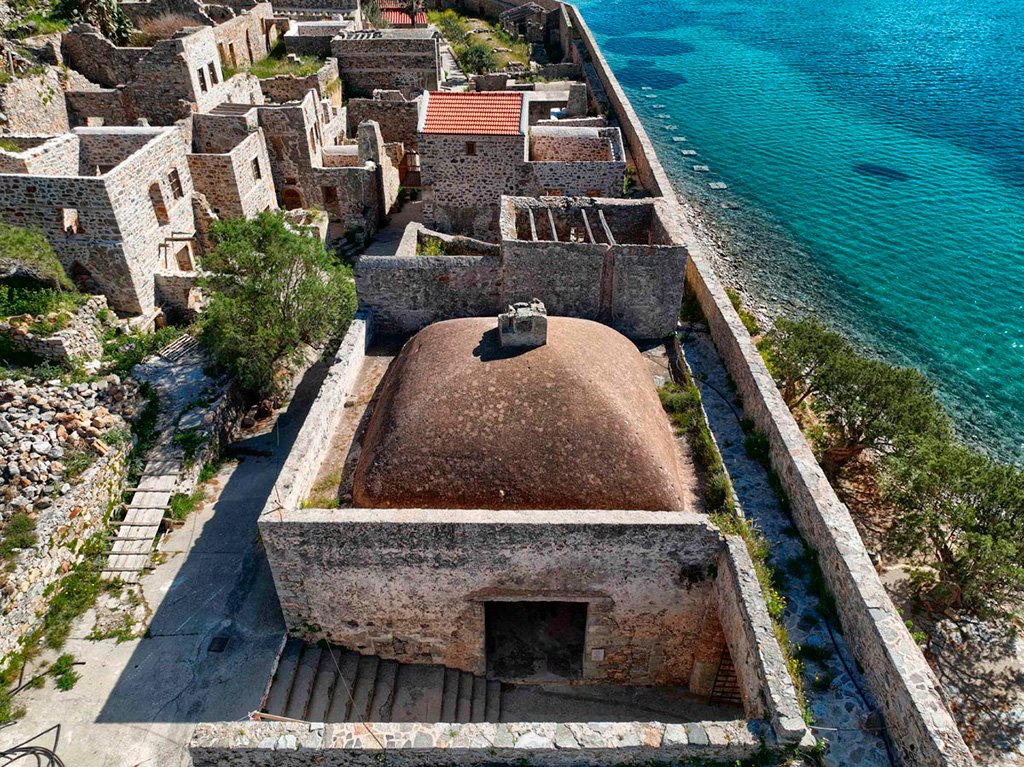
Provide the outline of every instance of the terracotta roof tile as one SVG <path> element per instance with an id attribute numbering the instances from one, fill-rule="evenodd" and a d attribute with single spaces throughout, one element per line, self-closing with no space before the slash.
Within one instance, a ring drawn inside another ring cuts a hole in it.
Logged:
<path id="1" fill-rule="evenodd" d="M 393 8 L 385 8 L 381 10 L 382 19 L 388 24 L 394 26 L 411 26 L 409 14 L 405 10 Z M 422 11 L 418 11 L 416 18 L 416 25 L 425 27 L 427 24 L 427 19 L 426 14 Z"/>
<path id="2" fill-rule="evenodd" d="M 516 92 L 429 92 L 423 133 L 479 135 L 516 135 L 522 133 L 521 122 L 524 101 L 522 93 Z"/>

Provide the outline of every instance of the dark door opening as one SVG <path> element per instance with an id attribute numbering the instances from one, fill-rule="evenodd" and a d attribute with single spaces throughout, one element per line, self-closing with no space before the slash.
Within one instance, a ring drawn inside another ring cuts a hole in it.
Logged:
<path id="1" fill-rule="evenodd" d="M 496 679 L 537 682 L 580 679 L 582 675 L 584 645 L 587 615 L 587 604 L 583 602 L 561 602 L 528 601 L 524 602 L 485 602 L 485 631 L 487 675 Z"/>

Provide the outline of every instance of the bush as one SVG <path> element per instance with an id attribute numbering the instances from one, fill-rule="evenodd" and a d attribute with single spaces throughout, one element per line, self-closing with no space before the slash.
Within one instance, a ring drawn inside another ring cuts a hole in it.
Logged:
<path id="1" fill-rule="evenodd" d="M 485 74 L 497 69 L 498 61 L 492 49 L 485 44 L 477 42 L 457 49 L 455 51 L 459 64 L 463 71 L 468 74 Z"/>
<path id="2" fill-rule="evenodd" d="M 852 347 L 838 334 L 831 331 L 815 318 L 806 318 L 795 320 L 781 318 L 776 321 L 775 326 L 765 337 L 760 346 L 760 351 L 782 394 L 784 400 L 791 410 L 796 408 L 815 391 L 821 371 L 836 357 L 853 353 Z"/>
<path id="3" fill-rule="evenodd" d="M 356 308 L 355 292 L 350 270 L 327 253 L 321 241 L 308 233 L 299 233 L 289 227 L 280 213 L 263 212 L 251 220 L 238 219 L 216 222 L 210 231 L 215 247 L 200 260 L 208 275 L 200 281 L 211 299 L 200 320 L 201 338 L 219 364 L 234 375 L 238 384 L 256 399 L 271 399 L 280 393 L 279 375 L 284 367 L 299 360 L 301 345 L 319 346 L 340 337 L 352 319 Z"/>
<path id="4" fill-rule="evenodd" d="M 462 17 L 452 9 L 447 9 L 443 11 L 428 11 L 428 22 L 438 27 L 444 37 L 452 44 L 461 44 L 466 36 L 468 29 Z"/>
<path id="5" fill-rule="evenodd" d="M 97 27 L 103 35 L 116 45 L 126 45 L 130 40 L 133 29 L 130 21 L 116 0 L 57 0 L 51 14 L 52 18 L 69 22 L 86 22 Z"/>
<path id="6" fill-rule="evenodd" d="M 741 297 L 738 291 L 732 288 L 726 288 L 726 293 L 730 301 L 737 313 L 742 323 L 749 334 L 753 336 L 760 334 L 761 330 L 760 326 L 755 316 L 743 307 Z"/>

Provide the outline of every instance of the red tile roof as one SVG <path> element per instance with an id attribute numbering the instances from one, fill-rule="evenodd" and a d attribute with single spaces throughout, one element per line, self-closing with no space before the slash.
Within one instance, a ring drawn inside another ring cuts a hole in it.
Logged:
<path id="1" fill-rule="evenodd" d="M 381 13 L 383 21 L 392 26 L 412 26 L 409 14 L 405 10 L 390 8 L 381 9 Z M 416 25 L 426 27 L 427 23 L 427 19 L 426 14 L 422 11 L 418 11 L 416 18 Z"/>
<path id="2" fill-rule="evenodd" d="M 429 92 L 422 133 L 481 135 L 516 135 L 522 133 L 521 120 L 524 104 L 523 94 L 519 92 Z"/>

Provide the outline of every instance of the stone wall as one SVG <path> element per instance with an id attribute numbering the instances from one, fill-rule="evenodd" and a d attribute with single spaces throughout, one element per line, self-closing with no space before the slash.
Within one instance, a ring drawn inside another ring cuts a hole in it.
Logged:
<path id="1" fill-rule="evenodd" d="M 103 349 L 98 329 L 99 323 L 97 316 L 100 311 L 106 309 L 107 303 L 105 296 L 93 296 L 76 312 L 70 317 L 68 326 L 48 336 L 40 337 L 21 328 L 18 323 L 4 322 L 0 321 L 0 335 L 7 335 L 11 340 L 15 348 L 32 353 L 44 359 L 59 363 L 99 359 L 102 355 Z"/>
<path id="2" fill-rule="evenodd" d="M 743 720 L 670 724 L 654 722 L 588 723 L 416 724 L 305 724 L 277 722 L 225 722 L 198 725 L 189 747 L 194 766 L 198 767 L 307 767 L 310 763 L 359 767 L 449 767 L 485 764 L 506 767 L 562 767 L 710 763 L 729 763 L 754 757 L 762 751 L 763 723 Z"/>
<path id="3" fill-rule="evenodd" d="M 137 118 L 130 100 L 123 89 L 99 89 L 95 90 L 75 91 L 65 91 L 65 99 L 69 113 L 69 119 L 74 126 L 127 126 L 135 123 Z"/>
<path id="4" fill-rule="evenodd" d="M 214 38 L 222 64 L 236 69 L 250 65 L 266 57 L 278 38 L 277 27 L 271 23 L 274 14 L 270 3 L 263 2 L 241 11 L 238 15 L 213 27 Z"/>
<path id="5" fill-rule="evenodd" d="M 262 130 L 258 129 L 245 137 L 226 154 L 188 154 L 188 163 L 198 192 L 204 194 L 215 213 L 222 218 L 251 217 L 262 211 L 276 209 L 277 204 L 270 163 Z"/>
<path id="6" fill-rule="evenodd" d="M 352 135 L 359 124 L 367 120 L 373 120 L 379 124 L 385 142 L 401 142 L 408 148 L 415 148 L 418 140 L 417 132 L 419 101 L 415 100 L 388 100 L 377 98 L 351 98 L 347 104 L 348 134 Z"/>
<path id="7" fill-rule="evenodd" d="M 351 33 L 332 39 L 331 52 L 337 60 L 346 93 L 357 96 L 371 96 L 375 89 L 401 90 L 408 98 L 423 90 L 437 90 L 440 80 L 440 50 L 438 40 L 431 36 L 424 36 L 421 30 L 409 30 L 420 35 L 384 36 L 373 32 Z"/>
<path id="8" fill-rule="evenodd" d="M 128 83 L 135 78 L 138 64 L 151 50 L 147 47 L 118 47 L 105 38 L 96 27 L 86 24 L 77 24 L 63 35 L 62 49 L 65 60 L 68 65 L 94 83 L 107 88 L 111 88 Z"/>
<path id="9" fill-rule="evenodd" d="M 24 173 L 51 176 L 68 175 L 78 172 L 79 166 L 80 140 L 76 134 L 64 134 L 57 137 L 22 140 L 18 138 L 11 139 L 25 148 L 18 153 L 0 148 L 0 173 Z"/>
<path id="10" fill-rule="evenodd" d="M 375 326 L 381 333 L 410 333 L 438 321 L 463 317 L 496 315 L 502 308 L 500 285 L 501 266 L 499 256 L 463 256 L 361 257 L 355 265 L 355 277 L 360 307 L 373 313 Z"/>
<path id="11" fill-rule="evenodd" d="M 44 614 L 52 596 L 48 589 L 60 580 L 68 569 L 81 561 L 85 542 L 102 529 L 106 515 L 120 499 L 126 473 L 126 460 L 130 445 L 124 444 L 113 448 L 88 469 L 69 492 L 59 498 L 48 508 L 37 513 L 36 524 L 37 546 L 20 552 L 13 571 L 7 574 L 7 583 L 0 597 L 0 658 L 17 649 L 19 640 L 36 626 L 40 615 Z"/>
<path id="12" fill-rule="evenodd" d="M 199 290 L 197 286 L 199 272 L 188 272 L 168 271 L 164 270 L 155 273 L 154 278 L 157 303 L 171 319 L 187 322 L 191 321 L 199 308 Z"/>
<path id="13" fill-rule="evenodd" d="M 678 512 L 422 510 L 358 509 L 327 510 L 289 509 L 262 517 L 259 524 L 288 627 L 313 639 L 324 638 L 360 652 L 411 663 L 437 663 L 484 675 L 484 602 L 529 599 L 584 602 L 588 605 L 582 676 L 586 682 L 645 685 L 688 685 L 698 649 L 717 660 L 723 647 L 711 573 L 723 544 L 719 533 L 702 515 Z M 717 647 L 705 646 L 717 635 Z"/>
<path id="14" fill-rule="evenodd" d="M 303 77 L 284 75 L 260 80 L 261 89 L 267 101 L 274 103 L 284 103 L 294 101 L 302 101 L 310 90 L 314 91 L 319 99 L 328 99 L 336 107 L 340 107 L 342 98 L 342 90 L 338 72 L 337 63 L 334 59 L 328 59 L 316 73 Z"/>
<path id="15" fill-rule="evenodd" d="M 13 133 L 58 134 L 69 130 L 69 118 L 63 94 L 63 84 L 58 68 L 47 68 L 44 73 L 16 77 L 0 86 L 0 113 L 6 117 L 6 122 L 0 122 L 0 134 Z"/>
<path id="16" fill-rule="evenodd" d="M 497 233 L 500 195 L 518 194 L 525 157 L 525 139 L 523 135 L 498 136 L 451 135 L 422 133 L 419 137 L 424 220 L 439 231 L 494 239 Z M 468 154 L 467 142 L 474 143 L 475 155 Z"/>
<path id="17" fill-rule="evenodd" d="M 204 11 L 202 3 L 198 0 L 132 0 L 119 3 L 133 25 L 138 28 L 146 23 L 165 16 L 177 16 L 188 19 L 192 26 L 201 26 L 212 25 L 215 21 Z"/>

